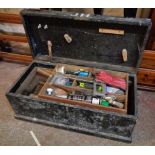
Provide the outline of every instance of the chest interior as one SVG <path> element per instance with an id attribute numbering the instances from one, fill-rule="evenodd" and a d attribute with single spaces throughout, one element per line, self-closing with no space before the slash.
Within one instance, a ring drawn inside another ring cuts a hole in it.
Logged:
<path id="1" fill-rule="evenodd" d="M 48 66 L 36 65 L 29 69 L 29 71 L 23 80 L 20 84 L 16 85 L 12 91 L 18 94 L 26 96 L 37 99 L 42 99 L 53 102 L 62 103 L 84 107 L 87 107 L 93 109 L 103 110 L 120 113 L 127 114 L 129 112 L 128 108 L 130 105 L 128 99 L 129 89 L 133 88 L 133 81 L 132 77 L 130 77 L 128 73 L 118 72 L 117 71 L 103 70 L 107 73 L 117 78 L 117 77 L 123 79 L 127 85 L 126 89 L 122 90 L 122 89 L 118 87 L 114 87 L 110 84 L 107 84 L 101 81 L 97 81 L 95 75 L 104 69 L 100 69 L 91 67 L 87 67 L 72 65 L 58 63 Z M 109 100 L 105 100 L 105 97 L 109 97 L 115 97 L 114 101 L 118 101 L 121 105 L 117 106 L 112 104 Z M 48 93 L 51 88 L 51 94 Z M 134 99 L 129 99 L 132 100 Z"/>

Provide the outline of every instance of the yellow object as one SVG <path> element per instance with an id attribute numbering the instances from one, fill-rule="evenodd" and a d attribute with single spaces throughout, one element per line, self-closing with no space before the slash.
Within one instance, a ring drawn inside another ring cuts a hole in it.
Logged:
<path id="1" fill-rule="evenodd" d="M 80 82 L 80 87 L 84 88 L 85 86 L 86 85 L 82 82 Z"/>
<path id="2" fill-rule="evenodd" d="M 81 72 L 85 70 L 84 69 L 80 69 Z"/>

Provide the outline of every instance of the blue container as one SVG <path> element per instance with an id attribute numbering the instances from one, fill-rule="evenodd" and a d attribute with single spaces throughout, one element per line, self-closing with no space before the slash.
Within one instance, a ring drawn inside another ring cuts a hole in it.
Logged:
<path id="1" fill-rule="evenodd" d="M 88 75 L 88 72 L 79 72 L 79 76 L 86 77 L 88 77 L 89 73 Z"/>

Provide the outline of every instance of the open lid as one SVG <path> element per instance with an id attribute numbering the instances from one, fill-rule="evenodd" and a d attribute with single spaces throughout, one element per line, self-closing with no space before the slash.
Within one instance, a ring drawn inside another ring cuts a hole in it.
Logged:
<path id="1" fill-rule="evenodd" d="M 32 52 L 33 58 L 41 60 L 56 62 L 90 66 L 101 67 L 108 69 L 122 71 L 130 73 L 136 73 L 139 66 L 148 37 L 151 26 L 151 19 L 120 18 L 116 17 L 103 16 L 77 13 L 69 13 L 54 11 L 24 10 L 21 12 L 25 29 L 29 42 Z M 47 56 L 52 54 L 52 57 Z"/>

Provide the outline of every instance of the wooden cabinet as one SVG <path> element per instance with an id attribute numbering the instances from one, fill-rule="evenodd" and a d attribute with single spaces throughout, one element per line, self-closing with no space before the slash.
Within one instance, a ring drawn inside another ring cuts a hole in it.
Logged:
<path id="1" fill-rule="evenodd" d="M 142 61 L 142 62 L 137 75 L 138 81 L 138 87 L 142 89 L 153 90 L 155 90 L 155 51 L 150 51 L 146 50 L 144 51 L 144 55 Z"/>
<path id="2" fill-rule="evenodd" d="M 152 9 L 150 15 L 150 17 L 152 21 L 152 27 L 149 39 L 148 44 L 146 48 L 150 50 L 155 50 L 155 9 Z"/>
<path id="3" fill-rule="evenodd" d="M 148 50 L 145 50 L 143 58 L 137 75 L 138 79 L 138 84 L 139 88 L 150 90 L 155 90 L 155 9 L 152 9 L 151 12 L 150 17 L 152 20 L 152 27 L 148 42 L 146 49 Z"/>

